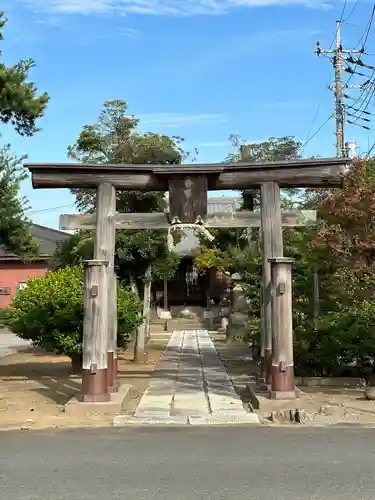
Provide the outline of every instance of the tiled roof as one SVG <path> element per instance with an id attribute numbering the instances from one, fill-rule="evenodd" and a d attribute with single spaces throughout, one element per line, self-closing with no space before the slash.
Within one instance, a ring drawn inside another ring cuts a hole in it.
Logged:
<path id="1" fill-rule="evenodd" d="M 69 239 L 71 235 L 67 233 L 47 227 L 35 224 L 31 225 L 31 232 L 32 236 L 40 242 L 39 254 L 41 257 L 48 258 L 52 257 L 54 253 L 57 248 L 59 242 Z M 0 259 L 3 260 L 9 259 L 13 260 L 18 259 L 17 255 L 10 252 L 7 252 L 4 248 L 0 247 Z"/>

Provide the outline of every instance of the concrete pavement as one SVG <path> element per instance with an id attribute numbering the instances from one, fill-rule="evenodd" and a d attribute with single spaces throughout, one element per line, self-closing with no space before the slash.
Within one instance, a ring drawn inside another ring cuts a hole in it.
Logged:
<path id="1" fill-rule="evenodd" d="M 175 330 L 171 336 L 163 356 L 158 364 L 151 380 L 133 416 L 121 415 L 114 419 L 114 425 L 118 426 L 133 424 L 146 423 L 154 424 L 158 423 L 199 425 L 231 423 L 259 423 L 259 417 L 243 406 L 241 399 L 237 394 L 207 330 Z"/>
<path id="2" fill-rule="evenodd" d="M 8 355 L 31 346 L 31 343 L 20 338 L 16 335 L 10 332 L 6 329 L 0 329 L 0 358 L 4 357 Z"/>
<path id="3" fill-rule="evenodd" d="M 373 500 L 375 488 L 374 462 L 375 446 L 373 429 L 350 428 L 340 429 L 303 428 L 293 429 L 248 428 L 209 428 L 184 426 L 179 428 L 160 428 L 89 430 L 42 432 L 12 432 L 0 434 L 0 500 L 228 500 Z"/>

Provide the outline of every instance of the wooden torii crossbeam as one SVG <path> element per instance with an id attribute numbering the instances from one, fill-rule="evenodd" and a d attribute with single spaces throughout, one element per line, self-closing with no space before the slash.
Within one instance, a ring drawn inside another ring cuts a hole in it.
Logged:
<path id="1" fill-rule="evenodd" d="M 151 229 L 166 230 L 170 228 L 171 222 L 168 213 L 160 212 L 153 213 L 116 213 L 114 217 L 114 221 L 116 229 L 125 229 L 129 230 L 144 229 Z M 205 221 L 202 221 L 204 227 L 208 229 L 252 228 L 261 227 L 261 212 L 238 211 L 236 212 L 228 212 L 216 213 L 208 215 Z M 96 226 L 96 214 L 61 214 L 59 221 L 59 230 L 93 230 Z M 282 223 L 283 227 L 294 227 L 303 226 L 316 221 L 316 210 L 295 210 L 282 212 Z"/>
<path id="2" fill-rule="evenodd" d="M 252 162 L 244 161 L 240 163 L 186 164 L 181 165 L 123 164 L 101 164 L 47 163 L 29 163 L 25 165 L 32 174 L 32 184 L 34 188 L 95 188 L 103 182 L 107 182 L 120 189 L 136 190 L 145 192 L 152 191 L 168 191 L 171 184 L 188 176 L 201 176 L 203 185 L 209 190 L 232 190 L 258 188 L 266 182 L 273 181 L 278 183 L 280 188 L 295 187 L 340 187 L 347 163 L 347 158 L 319 158 L 315 159 L 292 160 L 269 162 Z"/>
<path id="3" fill-rule="evenodd" d="M 294 390 L 292 334 L 289 310 L 291 311 L 291 293 L 286 293 L 280 303 L 277 290 L 289 289 L 287 265 L 274 258 L 282 257 L 282 220 L 279 189 L 291 187 L 340 187 L 347 165 L 352 161 L 347 158 L 320 158 L 315 159 L 272 162 L 243 162 L 232 164 L 153 165 L 25 164 L 31 173 L 33 188 L 92 188 L 97 189 L 95 261 L 89 264 L 95 267 L 102 266 L 101 272 L 89 273 L 85 287 L 92 286 L 85 294 L 85 311 L 96 310 L 95 315 L 86 314 L 83 345 L 83 373 L 82 384 L 84 401 L 104 401 L 109 399 L 109 388 L 116 390 L 116 290 L 114 268 L 115 232 L 120 214 L 116 215 L 116 189 L 146 191 L 169 191 L 169 220 L 191 225 L 200 220 L 212 227 L 220 222 L 207 218 L 207 190 L 242 189 L 261 188 L 261 206 L 260 221 L 264 251 L 264 269 L 270 268 L 269 258 L 274 257 L 273 263 L 272 320 L 266 324 L 267 342 L 272 341 L 272 393 L 276 398 L 278 394 L 289 396 Z M 267 270 L 263 278 L 263 289 L 270 288 L 271 277 Z M 98 325 L 106 330 L 104 335 L 95 334 L 98 330 Z M 108 294 L 96 292 L 104 287 L 108 287 Z M 259 220 L 253 219 L 253 227 L 259 225 Z M 102 382 L 109 376 L 107 386 Z M 285 277 L 284 282 L 280 282 L 280 275 Z M 270 312 L 269 304 L 264 309 Z"/>

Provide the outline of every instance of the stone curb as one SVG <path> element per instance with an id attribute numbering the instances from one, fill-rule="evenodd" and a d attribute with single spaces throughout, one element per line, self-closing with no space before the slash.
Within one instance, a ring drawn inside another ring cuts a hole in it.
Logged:
<path id="1" fill-rule="evenodd" d="M 357 377 L 295 377 L 295 383 L 297 386 L 314 387 L 328 387 L 351 388 L 360 388 L 365 387 L 365 383 L 364 379 Z"/>
<path id="2" fill-rule="evenodd" d="M 159 417 L 155 416 L 145 417 L 137 417 L 126 415 L 117 415 L 113 420 L 112 425 L 115 427 L 119 427 L 131 425 L 141 426 L 154 425 L 168 425 L 166 426 L 174 425 L 181 426 L 187 425 L 188 421 L 187 417 Z"/>
<path id="3" fill-rule="evenodd" d="M 115 427 L 128 426 L 145 426 L 149 425 L 154 426 L 162 425 L 193 426 L 232 425 L 262 424 L 258 414 L 254 413 L 237 414 L 230 414 L 210 416 L 176 416 L 164 417 L 160 416 L 138 417 L 127 415 L 118 415 L 113 419 L 112 424 Z"/>

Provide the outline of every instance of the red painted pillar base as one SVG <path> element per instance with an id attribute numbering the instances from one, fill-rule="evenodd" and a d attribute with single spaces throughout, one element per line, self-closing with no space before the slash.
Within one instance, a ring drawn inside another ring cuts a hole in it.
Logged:
<path id="1" fill-rule="evenodd" d="M 81 401 L 86 402 L 106 402 L 110 401 L 110 395 L 108 389 L 107 369 L 100 369 L 95 372 L 88 370 L 82 370 L 82 388 Z"/>
<path id="2" fill-rule="evenodd" d="M 299 397 L 299 393 L 296 389 L 294 381 L 294 366 L 287 366 L 285 367 L 272 365 L 271 369 L 272 381 L 272 387 L 270 393 L 269 392 L 270 399 L 289 400 L 295 399 Z"/>

